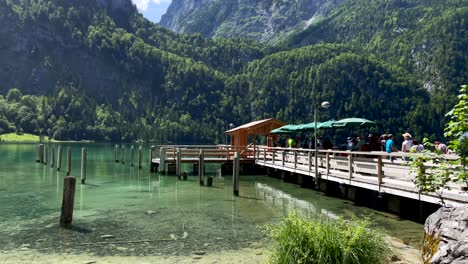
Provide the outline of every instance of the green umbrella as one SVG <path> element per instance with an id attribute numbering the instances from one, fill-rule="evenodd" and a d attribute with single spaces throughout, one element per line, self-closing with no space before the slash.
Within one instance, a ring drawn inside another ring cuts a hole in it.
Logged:
<path id="1" fill-rule="evenodd" d="M 317 127 L 319 129 L 329 129 L 333 128 L 333 124 L 337 121 L 333 120 L 331 120 L 324 122 L 320 123 Z"/>
<path id="2" fill-rule="evenodd" d="M 294 132 L 299 132 L 303 130 L 301 130 L 303 126 L 304 125 L 286 125 L 280 128 L 283 130 Z"/>
<path id="3" fill-rule="evenodd" d="M 283 130 L 281 126 L 280 128 L 275 129 L 270 131 L 270 134 L 291 134 L 296 132 L 288 130 Z"/>
<path id="4" fill-rule="evenodd" d="M 311 131 L 315 130 L 315 122 L 311 122 L 311 123 L 301 125 L 301 131 Z M 319 128 L 321 124 L 320 122 L 317 122 L 317 128 Z"/>
<path id="5" fill-rule="evenodd" d="M 334 122 L 332 125 L 333 128 L 354 128 L 358 127 L 360 128 L 371 127 L 376 126 L 376 123 L 372 121 L 362 118 L 345 118 L 347 119 L 342 119 Z"/>

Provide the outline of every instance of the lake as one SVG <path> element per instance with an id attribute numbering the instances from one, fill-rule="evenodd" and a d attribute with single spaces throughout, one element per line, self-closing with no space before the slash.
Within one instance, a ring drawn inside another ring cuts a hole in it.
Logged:
<path id="1" fill-rule="evenodd" d="M 420 248 L 423 234 L 423 225 L 402 219 L 397 216 L 354 205 L 348 201 L 326 196 L 321 193 L 265 176 L 240 176 L 239 198 L 232 195 L 232 177 L 214 177 L 213 187 L 200 186 L 197 177 L 191 174 L 191 165 L 185 164 L 182 170 L 189 173 L 188 181 L 179 181 L 174 175 L 161 175 L 149 172 L 149 145 L 143 145 L 143 168 L 131 167 L 128 162 L 130 145 L 126 146 L 126 164 L 114 163 L 114 144 L 63 144 L 63 162 L 61 171 L 36 162 L 36 144 L 0 144 L 0 251 L 31 249 L 46 253 L 80 253 L 109 256 L 118 255 L 132 256 L 153 255 L 189 255 L 196 251 L 214 252 L 222 250 L 238 250 L 265 241 L 265 235 L 259 230 L 260 226 L 277 221 L 291 210 L 298 210 L 303 214 L 322 213 L 332 218 L 339 217 L 351 218 L 355 216 L 368 217 L 373 220 L 376 226 L 384 230 L 390 235 L 414 247 Z M 69 229 L 59 228 L 59 223 L 67 145 L 72 147 L 72 173 L 77 179 L 73 228 Z M 81 151 L 82 146 L 87 149 L 87 178 L 85 186 L 79 182 Z M 207 175 L 215 175 L 221 165 L 207 165 Z"/>

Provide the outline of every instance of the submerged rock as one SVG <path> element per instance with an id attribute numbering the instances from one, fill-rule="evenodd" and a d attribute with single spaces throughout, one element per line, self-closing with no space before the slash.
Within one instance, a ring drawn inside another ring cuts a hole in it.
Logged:
<path id="1" fill-rule="evenodd" d="M 423 258 L 425 262 L 433 264 L 457 264 L 468 263 L 468 205 L 457 207 L 443 207 L 427 218 L 424 227 L 425 231 L 423 249 Z"/>

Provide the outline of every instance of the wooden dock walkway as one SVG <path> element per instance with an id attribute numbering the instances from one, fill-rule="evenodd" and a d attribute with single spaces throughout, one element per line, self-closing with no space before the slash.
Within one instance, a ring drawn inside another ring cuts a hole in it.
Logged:
<path id="1" fill-rule="evenodd" d="M 167 164 L 175 164 L 190 163 L 197 164 L 201 162 L 210 163 L 232 164 L 235 151 L 241 153 L 241 163 L 249 163 L 282 172 L 287 172 L 301 177 L 310 177 L 315 180 L 336 182 L 345 186 L 357 187 L 378 192 L 382 195 L 389 194 L 435 204 L 440 204 L 440 197 L 443 197 L 445 203 L 450 205 L 468 204 L 468 193 L 462 191 L 461 185 L 454 183 L 449 184 L 450 189 L 442 191 L 440 195 L 436 194 L 421 194 L 413 182 L 415 175 L 411 172 L 409 162 L 404 160 L 405 153 L 391 153 L 395 160 L 391 161 L 388 154 L 384 152 L 358 152 L 327 150 L 319 150 L 317 161 L 318 175 L 315 175 L 314 161 L 315 150 L 308 149 L 273 148 L 265 146 L 251 146 L 241 149 L 223 145 L 213 146 L 205 146 L 176 145 L 172 146 L 161 146 L 158 150 L 158 157 L 152 158 L 152 163 L 163 168 L 159 170 L 164 172 Z M 431 164 L 426 164 L 429 169 Z"/>

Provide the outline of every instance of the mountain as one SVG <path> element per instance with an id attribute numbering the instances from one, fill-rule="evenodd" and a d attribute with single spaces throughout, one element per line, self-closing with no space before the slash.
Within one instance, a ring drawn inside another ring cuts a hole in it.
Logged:
<path id="1" fill-rule="evenodd" d="M 319 120 L 356 116 L 379 120 L 379 127 L 372 132 L 409 132 L 413 134 L 439 137 L 444 118 L 439 118 L 453 101 L 454 92 L 442 98 L 446 104 L 438 104 L 440 97 L 424 88 L 422 80 L 403 64 L 395 62 L 394 58 L 383 58 L 366 47 L 352 43 L 325 43 L 302 47 L 294 41 L 287 45 L 271 46 L 251 40 L 239 39 L 207 38 L 199 34 L 176 34 L 143 18 L 129 0 L 6 0 L 0 2 L 0 53 L 0 133 L 12 131 L 47 134 L 56 139 L 85 139 L 121 141 L 148 140 L 184 143 L 224 142 L 223 132 L 229 123 L 240 124 L 267 117 L 276 117 L 288 122 L 310 122 L 313 105 L 323 99 L 332 102 L 332 111 L 319 113 Z M 438 113 L 433 117 L 427 113 Z"/>
<path id="2" fill-rule="evenodd" d="M 340 5 L 343 0 L 297 0 L 293 1 L 283 0 L 254 0 L 256 1 L 242 0 L 235 1 L 229 0 L 173 0 L 166 13 L 162 16 L 160 24 L 167 28 L 179 33 L 200 33 L 205 36 L 209 37 L 240 38 L 246 38 L 253 39 L 264 42 L 273 42 L 283 37 L 289 33 L 306 28 L 311 24 L 327 16 L 336 6 Z"/>

